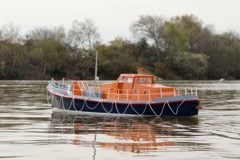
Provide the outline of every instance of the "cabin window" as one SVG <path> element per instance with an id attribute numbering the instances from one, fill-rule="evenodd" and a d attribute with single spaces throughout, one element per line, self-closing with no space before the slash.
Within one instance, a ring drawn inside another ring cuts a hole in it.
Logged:
<path id="1" fill-rule="evenodd" d="M 152 83 L 152 79 L 150 78 L 139 77 L 135 79 L 135 82 L 141 84 L 151 84 Z"/>
<path id="2" fill-rule="evenodd" d="M 127 78 L 126 82 L 128 83 L 132 83 L 133 82 L 133 78 Z"/>
<path id="3" fill-rule="evenodd" d="M 141 83 L 139 84 L 143 83 L 143 78 L 139 77 L 135 79 L 136 84 L 137 83 Z"/>
<path id="4" fill-rule="evenodd" d="M 143 83 L 143 78 L 138 78 L 138 83 Z"/>
<path id="5" fill-rule="evenodd" d="M 151 78 L 144 78 L 144 83 L 149 84 L 153 83 L 152 82 Z"/>
<path id="6" fill-rule="evenodd" d="M 120 82 L 122 83 L 122 81 L 123 83 L 126 77 L 124 76 L 122 76 L 119 81 Z"/>

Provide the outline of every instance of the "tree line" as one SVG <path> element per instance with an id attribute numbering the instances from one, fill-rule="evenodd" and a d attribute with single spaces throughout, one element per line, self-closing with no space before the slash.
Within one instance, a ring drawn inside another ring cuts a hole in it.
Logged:
<path id="1" fill-rule="evenodd" d="M 40 79 L 61 78 L 63 77 L 73 79 L 94 79 L 95 55 L 97 50 L 99 54 L 98 69 L 98 75 L 100 79 L 116 79 L 122 73 L 136 73 L 138 66 L 144 67 L 157 76 L 166 79 L 218 79 L 222 78 L 229 79 L 240 79 L 240 38 L 238 33 L 230 31 L 222 33 L 215 33 L 213 25 L 204 25 L 203 22 L 193 15 L 187 15 L 177 16 L 167 19 L 162 16 L 141 15 L 138 20 L 134 21 L 129 28 L 132 34 L 134 41 L 118 37 L 106 44 L 101 42 L 101 37 L 95 25 L 91 19 L 86 19 L 82 22 L 74 20 L 69 31 L 62 27 L 55 27 L 51 28 L 43 27 L 33 29 L 24 35 L 20 35 L 19 28 L 12 24 L 8 24 L 0 28 L 0 79 Z"/>

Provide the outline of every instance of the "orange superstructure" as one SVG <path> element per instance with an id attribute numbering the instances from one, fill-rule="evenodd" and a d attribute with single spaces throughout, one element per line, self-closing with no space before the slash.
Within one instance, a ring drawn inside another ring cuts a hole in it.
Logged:
<path id="1" fill-rule="evenodd" d="M 103 94 L 103 99 L 122 100 L 140 101 L 153 100 L 157 98 L 167 97 L 176 96 L 176 92 L 175 87 L 167 87 L 159 84 L 155 84 L 153 75 L 133 74 L 121 74 L 117 80 L 115 82 L 101 85 L 99 88 L 100 90 Z"/>

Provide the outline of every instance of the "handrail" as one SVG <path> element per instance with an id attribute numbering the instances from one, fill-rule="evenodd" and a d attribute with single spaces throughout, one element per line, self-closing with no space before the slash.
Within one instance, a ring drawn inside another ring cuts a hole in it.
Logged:
<path id="1" fill-rule="evenodd" d="M 189 88 L 183 87 L 185 88 L 174 88 L 174 92 L 168 92 L 164 91 L 164 93 L 161 87 L 159 93 L 153 92 L 151 91 L 154 89 L 138 89 L 134 90 L 134 92 L 127 89 L 122 89 L 114 90 L 106 89 L 106 91 L 102 91 L 98 88 L 96 89 L 91 82 L 83 81 L 89 83 L 86 85 L 89 85 L 89 89 L 80 89 L 81 92 L 87 94 L 81 96 L 90 96 L 90 98 L 103 98 L 101 94 L 105 94 L 107 95 L 104 99 L 109 99 L 113 97 L 118 100 L 127 100 L 125 101 L 131 100 L 131 96 L 136 98 L 133 100 L 140 101 L 143 99 L 149 101 L 153 100 L 152 97 L 158 98 L 167 97 L 167 95 L 176 96 L 183 96 L 196 95 L 197 97 L 197 88 Z M 55 88 L 65 91 L 69 88 L 67 87 L 73 85 L 73 81 L 64 79 L 61 81 L 57 81 L 53 79 L 48 83 L 50 84 Z M 73 88 L 73 86 L 71 92 L 74 93 Z M 168 88 L 166 86 L 165 89 Z M 169 88 L 173 88 L 171 87 L 169 87 Z"/>

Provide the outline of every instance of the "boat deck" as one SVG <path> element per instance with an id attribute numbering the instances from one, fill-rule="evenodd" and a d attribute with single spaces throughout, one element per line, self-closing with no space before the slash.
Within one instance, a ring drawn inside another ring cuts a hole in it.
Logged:
<path id="1" fill-rule="evenodd" d="M 106 83 L 106 81 L 99 81 L 96 83 L 92 81 L 80 81 L 78 82 L 82 84 L 82 86 L 78 88 L 78 92 L 81 92 L 81 95 L 75 94 L 74 87 L 74 81 L 72 80 L 62 79 L 61 81 L 57 81 L 53 79 L 49 82 L 48 88 L 49 87 L 50 87 L 52 91 L 62 95 L 65 96 L 84 97 L 94 99 L 111 100 L 111 98 L 111 97 L 115 97 L 112 100 L 123 101 L 131 101 L 131 97 L 138 97 L 133 100 L 137 102 L 148 101 L 152 101 L 156 102 L 163 101 L 170 98 L 175 99 L 182 99 L 181 97 L 189 96 L 187 97 L 191 99 L 193 98 L 197 98 L 197 89 L 195 88 L 177 88 L 172 92 L 172 90 L 168 90 L 171 91 L 171 92 L 165 92 L 167 91 L 167 87 L 165 87 L 159 90 L 159 93 L 153 92 L 152 89 L 149 89 L 144 92 L 140 90 L 134 90 L 134 92 L 128 91 L 130 90 L 119 89 L 114 93 L 110 93 L 110 89 L 106 91 L 107 93 L 107 97 L 102 95 L 104 94 L 99 88 L 100 85 Z M 157 97 L 159 98 L 157 98 L 151 99 L 152 96 Z M 172 95 L 170 96 L 165 96 L 167 95 Z"/>

